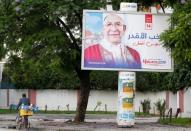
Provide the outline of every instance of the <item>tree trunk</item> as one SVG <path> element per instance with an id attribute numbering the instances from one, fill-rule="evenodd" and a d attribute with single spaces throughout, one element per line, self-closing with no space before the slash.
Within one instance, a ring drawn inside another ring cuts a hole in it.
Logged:
<path id="1" fill-rule="evenodd" d="M 86 112 L 88 101 L 90 90 L 90 75 L 89 77 L 90 72 L 88 71 L 80 71 L 78 72 L 77 72 L 80 79 L 80 87 L 78 101 L 77 105 L 76 114 L 74 121 L 75 122 L 79 123 L 80 122 L 84 122 Z"/>

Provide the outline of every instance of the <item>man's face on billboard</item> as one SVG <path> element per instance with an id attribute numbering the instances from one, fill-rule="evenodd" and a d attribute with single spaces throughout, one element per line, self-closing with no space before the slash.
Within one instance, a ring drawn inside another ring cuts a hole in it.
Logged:
<path id="1" fill-rule="evenodd" d="M 119 44 L 121 41 L 123 35 L 126 29 L 125 24 L 124 26 L 124 22 L 121 17 L 118 16 L 114 14 L 110 14 L 106 16 L 104 22 L 104 26 L 103 30 L 104 28 L 103 34 L 104 32 L 104 38 L 106 39 L 113 44 Z"/>

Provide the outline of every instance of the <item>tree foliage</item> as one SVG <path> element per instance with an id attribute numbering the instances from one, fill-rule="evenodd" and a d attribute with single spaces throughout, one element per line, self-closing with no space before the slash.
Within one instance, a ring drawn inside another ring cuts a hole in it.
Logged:
<path id="1" fill-rule="evenodd" d="M 3 78 L 2 82 L 5 83 L 14 84 L 14 88 L 24 89 L 28 88 L 33 89 L 79 89 L 79 78 L 78 78 L 76 73 L 71 71 L 70 72 L 66 72 L 61 69 L 63 68 L 53 67 L 49 67 L 51 66 L 47 64 L 47 65 L 48 66 L 37 63 L 36 63 L 30 60 L 22 62 L 18 61 L 17 63 L 11 64 L 9 63 L 5 66 L 3 74 Z"/>
<path id="2" fill-rule="evenodd" d="M 99 89 L 97 90 L 102 89 L 115 90 L 117 89 L 118 77 L 118 72 L 108 71 L 93 71 L 91 74 L 90 79 L 91 77 L 91 88 L 94 89 Z"/>
<path id="3" fill-rule="evenodd" d="M 68 77 L 75 82 L 76 75 L 78 77 L 79 83 L 80 88 L 79 99 L 77 107 L 77 113 L 75 119 L 76 122 L 84 121 L 87 104 L 89 95 L 90 87 L 89 71 L 85 71 L 81 70 L 80 62 L 81 60 L 81 44 L 82 40 L 81 36 L 82 28 L 82 21 L 83 9 L 99 9 L 103 4 L 102 2 L 89 0 L 85 1 L 73 0 L 57 0 L 53 1 L 45 0 L 0 0 L 0 46 L 2 51 L 1 56 L 5 55 L 5 51 L 9 59 L 7 64 L 10 70 L 6 71 L 11 74 L 11 79 L 15 82 L 17 86 L 26 86 L 34 88 L 40 88 L 44 86 L 48 86 L 48 88 L 54 86 L 58 87 L 64 83 L 69 82 Z M 68 74 L 73 74 L 74 77 Z"/>
<path id="4" fill-rule="evenodd" d="M 172 26 L 167 30 L 163 33 L 161 35 L 161 39 L 164 44 L 164 46 L 170 50 L 171 50 L 175 63 L 175 67 L 174 72 L 169 74 L 168 77 L 169 78 L 168 89 L 169 89 L 175 92 L 176 91 L 180 89 L 182 89 L 191 85 L 191 78 L 190 80 L 191 72 L 191 24 L 191 2 L 187 2 L 183 4 L 178 4 L 174 5 L 174 10 L 169 21 L 170 22 Z"/>
<path id="5" fill-rule="evenodd" d="M 0 59 L 7 54 L 9 58 L 6 70 L 6 75 L 10 75 L 11 80 L 15 83 L 18 88 L 24 87 L 37 88 L 58 88 L 67 87 L 71 88 L 80 87 L 80 106 L 77 107 L 77 116 L 75 120 L 80 121 L 84 120 L 90 88 L 90 84 L 94 88 L 104 88 L 116 85 L 115 81 L 117 81 L 117 73 L 113 72 L 105 73 L 107 72 L 92 72 L 90 80 L 89 75 L 90 71 L 82 71 L 80 66 L 81 56 L 81 44 L 82 40 L 81 36 L 82 28 L 82 21 L 83 9 L 100 9 L 100 7 L 105 7 L 105 1 L 97 0 L 98 1 L 86 0 L 85 1 L 79 0 L 57 0 L 53 1 L 45 0 L 0 0 Z M 137 73 L 137 88 L 143 91 L 144 89 L 160 90 L 168 88 L 173 90 L 177 87 L 181 87 L 189 85 L 190 79 L 190 67 L 188 63 L 191 63 L 190 38 L 191 31 L 190 28 L 191 19 L 190 2 L 183 5 L 177 4 L 179 0 L 150 0 L 146 1 L 142 0 L 139 1 L 135 0 L 126 0 L 129 2 L 138 2 L 143 5 L 149 6 L 155 3 L 172 5 L 174 9 L 171 19 L 172 27 L 163 34 L 161 36 L 162 40 L 167 48 L 172 50 L 172 54 L 177 64 L 177 66 L 174 73 L 167 74 L 163 73 Z M 113 0 L 112 3 L 115 10 L 118 10 L 121 1 Z"/>
<path id="6" fill-rule="evenodd" d="M 190 85 L 191 87 L 191 66 L 188 64 L 184 65 L 175 65 L 175 67 L 174 72 L 170 73 L 166 76 L 167 79 L 166 80 L 167 82 L 166 83 L 167 89 L 172 91 L 175 92 L 181 89 L 188 88 Z"/>
<path id="7" fill-rule="evenodd" d="M 153 91 L 153 92 L 166 90 L 167 89 L 167 85 L 168 79 L 167 80 L 168 73 L 161 72 L 163 73 L 155 72 L 137 72 L 136 75 L 136 90 L 144 92 L 149 91 Z"/>
<path id="8" fill-rule="evenodd" d="M 8 68 L 5 73 L 9 74 L 12 81 L 16 86 L 18 88 L 62 88 L 63 86 L 66 88 L 71 86 L 75 87 L 80 85 L 78 83 L 79 79 L 76 79 L 77 74 L 74 72 L 76 68 L 80 68 L 81 51 L 80 49 L 81 41 L 82 19 L 82 13 L 83 9 L 87 8 L 96 9 L 101 6 L 99 2 L 85 1 L 79 1 L 75 0 L 71 1 L 62 1 L 34 0 L 36 1 L 28 0 L 19 0 L 15 1 L 9 0 L 2 0 L 0 3 L 0 46 L 1 58 L 6 55 L 8 55 L 9 59 L 7 64 Z"/>
<path id="9" fill-rule="evenodd" d="M 179 63 L 190 63 L 191 61 L 191 4 L 189 3 L 187 3 L 183 5 L 178 4 L 175 6 L 174 11 L 171 17 L 170 22 L 172 25 L 170 29 L 165 32 L 161 35 L 161 39 L 164 43 L 164 46 L 168 48 L 168 49 L 172 49 L 172 55 L 176 62 Z"/>
<path id="10" fill-rule="evenodd" d="M 0 23 L 1 57 L 7 50 L 10 58 L 7 65 L 8 67 L 5 73 L 10 76 L 11 80 L 15 84 L 17 88 L 71 88 L 73 89 L 79 87 L 79 80 L 76 76 L 75 68 L 80 68 L 80 53 L 82 22 L 82 9 L 99 9 L 99 7 L 104 7 L 104 3 L 88 1 L 79 1 L 75 0 L 69 1 L 58 1 L 38 0 L 40 1 L 22 0 L 15 1 L 7 0 L 2 0 L 0 6 L 2 7 L 0 10 L 1 14 L 0 19 Z M 154 91 L 166 89 L 166 84 L 164 81 L 165 73 L 141 73 L 137 73 L 137 90 L 144 91 L 150 90 Z M 105 72 L 93 71 L 91 75 L 91 87 L 94 89 L 107 89 L 105 88 L 116 89 L 117 73 L 113 72 Z M 149 6 L 162 1 L 155 0 L 145 1 L 127 0 L 127 2 L 137 2 L 142 5 Z M 175 12 L 186 12 L 187 7 L 182 8 L 182 4 L 175 6 Z M 121 1 L 113 0 L 112 3 L 115 10 L 118 10 Z M 167 0 L 162 3 L 174 6 L 178 1 L 176 0 Z M 179 39 L 182 35 L 177 32 L 178 38 L 174 33 L 174 37 L 169 40 L 172 44 L 175 39 Z M 175 27 L 179 17 L 173 14 L 172 17 Z M 164 39 L 170 35 L 168 31 L 164 36 Z M 173 54 L 177 55 L 182 53 L 178 52 Z M 165 77 L 172 77 L 172 74 Z M 180 27 L 178 28 L 182 29 L 184 28 Z M 6 44 L 6 48 L 3 48 Z"/>

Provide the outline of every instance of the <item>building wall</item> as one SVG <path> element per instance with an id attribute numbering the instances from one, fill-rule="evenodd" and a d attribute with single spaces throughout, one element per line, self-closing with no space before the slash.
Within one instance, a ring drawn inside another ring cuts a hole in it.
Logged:
<path id="1" fill-rule="evenodd" d="M 37 105 L 38 105 L 40 109 L 44 110 L 45 109 L 45 105 L 47 105 L 49 111 L 50 110 L 57 110 L 59 105 L 59 109 L 62 110 L 67 110 L 67 109 L 66 105 L 69 104 L 70 110 L 74 110 L 76 109 L 77 99 L 77 91 L 75 90 L 38 90 L 37 93 Z M 96 110 L 105 111 L 105 110 L 112 111 L 117 111 L 117 91 L 103 91 L 93 90 L 89 92 L 91 93 L 90 94 L 87 109 L 91 111 L 94 110 L 98 102 L 101 102 L 101 105 L 96 108 Z M 141 106 L 140 102 L 144 100 L 149 98 L 150 101 L 151 99 L 151 112 L 153 112 L 154 104 L 154 103 L 160 99 L 163 100 L 165 99 L 165 92 L 153 93 L 143 93 L 137 92 L 135 97 L 135 101 L 134 105 L 135 107 L 135 111 L 139 112 L 139 107 L 141 107 Z M 141 110 L 142 112 L 142 107 Z"/>
<path id="2" fill-rule="evenodd" d="M 101 101 L 101 106 L 97 106 L 99 107 L 95 110 L 99 110 L 103 111 L 107 110 L 112 111 L 116 111 L 117 109 L 117 91 L 102 91 L 92 90 L 90 93 L 88 104 L 87 110 L 94 110 L 94 109 L 99 101 L 100 103 Z"/>
<path id="3" fill-rule="evenodd" d="M 46 104 L 48 110 L 67 110 L 67 105 L 69 105 L 69 110 L 76 110 L 77 102 L 77 90 L 34 90 L 36 100 L 35 101 L 37 106 L 42 110 L 44 110 Z M 101 103 L 100 107 L 99 105 L 96 110 L 105 111 L 105 110 L 110 111 L 117 111 L 117 102 L 118 96 L 117 91 L 109 91 L 91 90 L 90 93 L 88 105 L 87 110 L 93 111 L 98 103 L 101 102 Z M 150 112 L 153 113 L 157 113 L 156 108 L 154 104 L 155 103 L 159 100 L 165 100 L 166 98 L 166 92 L 164 91 L 162 92 L 155 92 L 157 93 L 149 92 L 142 93 L 140 92 L 136 92 L 134 103 L 134 107 L 136 112 L 142 111 L 141 102 L 145 99 L 149 99 L 151 102 L 151 108 Z M 13 104 L 17 104 L 19 100 L 19 99 L 22 95 L 22 93 L 26 93 L 28 97 L 29 90 L 22 90 L 8 89 L 10 90 L 5 89 L 1 89 L 0 92 L 0 108 L 8 108 L 7 104 L 8 105 Z M 191 117 L 191 106 L 190 102 L 191 96 L 191 88 L 188 88 L 188 90 L 184 90 L 183 96 L 184 98 L 184 112 L 181 113 L 180 116 L 185 117 Z M 169 92 L 168 96 L 169 102 L 167 112 L 169 108 L 172 108 L 173 114 L 174 116 L 177 110 L 177 93 L 173 94 L 172 92 Z"/>
<path id="4" fill-rule="evenodd" d="M 27 96 L 28 98 L 28 90 L 26 89 L 9 89 L 9 105 L 12 104 L 16 104 L 14 105 L 18 104 L 19 100 L 22 96 L 22 95 L 24 92 Z"/>
<path id="5" fill-rule="evenodd" d="M 59 108 L 61 110 L 67 110 L 67 109 L 66 105 L 69 104 L 69 108 L 70 110 L 74 110 L 76 109 L 77 101 L 77 91 L 75 90 L 37 90 L 36 99 L 36 103 L 38 107 L 39 105 L 39 108 L 43 110 L 45 109 L 45 105 L 47 105 L 47 109 L 50 110 L 57 110 Z"/>
<path id="6" fill-rule="evenodd" d="M 4 108 L 7 107 L 7 90 L 5 89 L 1 89 L 0 92 L 0 108 Z"/>
<path id="7" fill-rule="evenodd" d="M 184 111 L 185 112 L 181 113 L 181 117 L 191 117 L 191 88 L 187 88 L 189 89 L 185 89 L 184 92 Z"/>
<path id="8" fill-rule="evenodd" d="M 69 103 L 69 108 L 70 110 L 74 110 L 76 109 L 77 101 L 77 91 L 75 90 L 37 90 L 36 93 L 36 105 L 40 107 L 39 108 L 43 110 L 45 109 L 45 105 L 47 105 L 49 111 L 50 110 L 57 110 L 58 108 L 61 110 L 67 110 L 67 106 Z M 95 110 L 106 111 L 104 110 L 113 111 L 117 111 L 117 91 L 103 91 L 92 90 L 90 93 L 87 110 L 94 110 L 98 102 L 101 102 L 101 106 L 100 106 Z M 134 107 L 135 105 L 135 111 L 139 111 L 140 106 L 141 108 L 140 101 L 142 101 L 148 98 L 151 100 L 151 104 L 152 108 L 154 105 L 153 103 L 157 101 L 159 99 L 164 99 L 165 93 L 166 92 L 154 93 L 144 93 L 136 92 Z M 12 104 L 17 104 L 23 93 L 26 93 L 28 97 L 28 90 L 21 90 L 9 89 L 9 105 Z M 0 95 L 1 99 L 5 99 L 2 101 L 0 101 L 0 107 L 6 107 L 7 101 L 7 90 L 1 90 L 0 93 L 4 95 Z M 142 112 L 142 107 L 141 110 Z"/>
<path id="9" fill-rule="evenodd" d="M 162 92 L 156 92 L 156 93 L 154 92 L 150 93 L 152 92 L 143 92 L 145 93 L 140 92 L 136 92 L 135 97 L 134 107 L 136 112 L 139 112 L 139 109 L 142 113 L 142 110 L 141 101 L 145 101 L 143 100 L 147 99 L 145 100 L 149 99 L 151 104 L 151 108 L 150 113 L 155 113 L 153 112 L 157 113 L 156 108 L 154 104 L 155 103 L 159 100 L 165 100 L 166 98 L 166 92 L 164 91 Z"/>
<path id="10" fill-rule="evenodd" d="M 172 114 L 175 115 L 177 110 L 177 94 L 175 93 L 169 92 L 169 109 L 172 108 Z"/>

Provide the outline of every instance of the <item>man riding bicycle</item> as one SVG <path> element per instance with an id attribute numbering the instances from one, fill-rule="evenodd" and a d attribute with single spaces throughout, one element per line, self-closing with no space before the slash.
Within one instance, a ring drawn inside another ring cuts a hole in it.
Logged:
<path id="1" fill-rule="evenodd" d="M 25 128 L 29 128 L 28 125 L 29 124 L 28 121 L 28 116 L 31 116 L 32 115 L 32 111 L 30 111 L 29 106 L 30 106 L 30 102 L 29 98 L 27 98 L 25 93 L 23 94 L 22 95 L 22 99 L 21 97 L 17 106 L 17 110 L 19 111 L 19 117 L 18 118 L 20 119 L 16 119 L 19 121 L 17 121 L 19 124 L 19 126 L 23 125 Z"/>
<path id="2" fill-rule="evenodd" d="M 26 94 L 24 92 L 22 95 L 22 99 L 21 97 L 17 106 L 17 111 L 19 109 L 21 105 L 28 106 L 30 106 L 30 102 L 29 98 L 26 98 Z"/>

